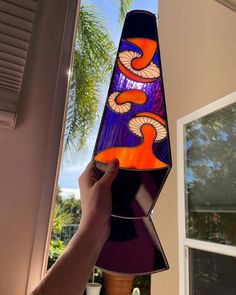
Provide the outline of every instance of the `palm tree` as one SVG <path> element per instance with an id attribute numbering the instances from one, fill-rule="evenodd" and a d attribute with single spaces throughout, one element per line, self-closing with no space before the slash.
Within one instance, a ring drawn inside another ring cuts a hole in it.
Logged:
<path id="1" fill-rule="evenodd" d="M 115 56 L 116 50 L 114 43 L 110 40 L 109 32 L 105 21 L 101 14 L 99 14 L 95 6 L 81 5 L 78 23 L 77 22 L 76 43 L 74 57 L 74 66 L 69 96 L 64 143 L 64 151 L 68 150 L 68 148 L 75 148 L 78 150 L 83 147 L 98 115 L 99 93 L 99 88 L 104 80 L 109 79 L 113 66 L 113 60 Z M 132 0 L 119 0 L 120 4 L 119 20 L 124 19 L 125 13 L 131 7 Z"/>
<path id="2" fill-rule="evenodd" d="M 124 20 L 122 19 L 124 19 L 127 12 L 131 6 L 133 0 L 120 0 L 120 5 L 119 20 L 122 21 Z"/>
<path id="3" fill-rule="evenodd" d="M 56 236 L 61 233 L 64 226 L 71 223 L 72 219 L 72 215 L 71 214 L 66 212 L 62 212 L 61 209 L 60 203 L 58 203 L 57 203 L 55 207 L 53 215 L 52 234 L 52 238 L 50 242 L 48 256 L 48 264 L 47 268 L 49 269 L 55 262 L 57 259 L 61 254 L 65 248 L 66 246 L 65 242 Z M 59 200 L 61 203 L 62 200 L 60 196 L 59 195 L 60 200 Z"/>

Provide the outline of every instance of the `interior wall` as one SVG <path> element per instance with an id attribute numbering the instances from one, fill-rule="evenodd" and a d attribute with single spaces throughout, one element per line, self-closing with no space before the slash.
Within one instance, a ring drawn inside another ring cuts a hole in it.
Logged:
<path id="1" fill-rule="evenodd" d="M 1 270 L 0 275 L 0 295 L 21 295 L 26 294 L 29 279 L 31 287 L 40 279 L 48 228 L 55 178 L 58 162 L 59 149 L 61 138 L 69 68 L 71 55 L 72 38 L 75 24 L 75 20 L 77 0 L 49 0 L 39 0 L 36 15 L 20 98 L 16 128 L 11 130 L 0 128 L 0 233 L 1 240 L 0 251 Z M 71 7 L 72 15 L 69 15 L 68 8 L 73 2 L 73 7 Z M 70 20 L 70 24 L 65 23 L 68 16 Z M 65 41 L 67 47 L 62 47 Z M 70 32 L 66 31 L 69 26 Z"/>
<path id="2" fill-rule="evenodd" d="M 163 74 L 171 140 L 173 167 L 157 203 L 155 209 L 153 219 L 170 265 L 170 270 L 152 275 L 152 295 L 179 295 L 178 250 L 177 179 L 176 171 L 177 167 L 177 130 L 176 122 L 181 117 L 236 90 L 236 13 L 217 2 L 213 0 L 159 0 L 159 32 Z"/>

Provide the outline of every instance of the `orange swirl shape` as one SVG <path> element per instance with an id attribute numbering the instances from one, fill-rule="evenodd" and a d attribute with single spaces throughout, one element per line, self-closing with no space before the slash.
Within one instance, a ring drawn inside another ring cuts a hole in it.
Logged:
<path id="1" fill-rule="evenodd" d="M 112 93 L 111 94 L 108 99 L 108 104 L 111 109 L 115 112 L 122 114 L 126 113 L 131 109 L 132 103 L 136 104 L 140 104 L 140 105 L 145 103 L 147 98 L 145 92 L 141 90 L 138 90 L 132 89 L 130 90 L 124 91 L 120 93 L 121 92 L 116 91 Z"/>
<path id="2" fill-rule="evenodd" d="M 146 83 L 155 81 L 160 75 L 160 70 L 155 63 L 152 62 L 153 57 L 157 48 L 157 43 L 153 40 L 142 38 L 128 38 L 127 41 L 134 44 L 141 49 L 142 55 L 134 51 L 123 51 L 119 53 L 117 63 L 120 70 L 124 75 L 133 80 L 138 82 L 142 82 Z"/>
<path id="3" fill-rule="evenodd" d="M 95 156 L 95 160 L 104 163 L 108 163 L 114 158 L 119 159 L 121 168 L 138 169 L 159 169 L 163 168 L 168 167 L 168 164 L 163 162 L 157 158 L 153 152 L 152 147 L 153 143 L 160 141 L 166 138 L 167 134 L 166 128 L 166 124 L 164 120 L 158 116 L 154 114 L 145 112 L 146 113 L 139 113 L 133 118 L 129 121 L 129 130 L 137 136 L 143 138 L 142 144 L 134 147 L 114 147 L 104 150 Z"/>

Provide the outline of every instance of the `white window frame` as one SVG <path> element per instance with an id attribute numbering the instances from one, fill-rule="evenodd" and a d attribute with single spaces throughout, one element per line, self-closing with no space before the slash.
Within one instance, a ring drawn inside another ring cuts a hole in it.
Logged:
<path id="1" fill-rule="evenodd" d="M 64 28 L 57 32 L 53 32 L 57 35 L 55 36 L 53 46 L 48 38 L 52 35 L 44 33 L 42 37 L 45 48 L 54 46 L 57 54 L 59 51 L 59 57 L 58 64 L 55 70 L 52 74 L 51 79 L 45 87 L 45 89 L 41 89 L 40 95 L 42 96 L 52 88 L 54 89 L 52 112 L 50 120 L 48 142 L 45 157 L 44 173 L 41 186 L 38 214 L 36 217 L 35 231 L 30 260 L 27 284 L 26 289 L 26 294 L 30 293 L 42 278 L 46 272 L 48 256 L 48 251 L 51 233 L 52 219 L 57 189 L 58 179 L 61 160 L 65 125 L 67 108 L 67 102 L 70 79 L 70 71 L 72 67 L 74 42 L 75 42 L 75 37 L 76 23 L 78 15 L 80 0 L 65 0 L 61 1 L 53 0 L 48 1 L 44 0 L 42 6 L 44 9 L 44 21 L 59 22 L 56 26 Z M 49 57 L 43 61 L 47 66 Z M 54 13 L 55 6 L 58 12 L 55 17 Z"/>
<path id="2" fill-rule="evenodd" d="M 211 113 L 229 105 L 236 102 L 236 91 L 211 103 L 181 118 L 177 122 L 177 176 L 178 194 L 178 211 L 179 233 L 178 231 L 179 239 L 179 294 L 184 295 L 190 295 L 189 284 L 189 249 L 194 249 L 206 251 L 218 254 L 228 255 L 229 256 L 236 257 L 236 246 L 231 246 L 218 244 L 210 242 L 203 241 L 192 239 L 186 237 L 185 195 L 184 174 L 184 126 L 188 123 L 192 121 L 200 118 Z"/>

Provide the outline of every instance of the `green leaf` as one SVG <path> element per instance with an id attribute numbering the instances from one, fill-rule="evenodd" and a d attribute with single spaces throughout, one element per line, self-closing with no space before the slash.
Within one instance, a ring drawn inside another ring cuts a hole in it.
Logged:
<path id="1" fill-rule="evenodd" d="M 69 148 L 75 148 L 78 150 L 83 147 L 98 115 L 98 106 L 100 99 L 98 90 L 102 83 L 110 77 L 113 66 L 113 62 L 116 50 L 114 44 L 110 38 L 106 23 L 101 15 L 94 6 L 85 6 L 81 5 L 80 10 L 79 21 L 77 26 L 76 41 L 76 47 L 74 55 L 74 67 L 69 96 L 64 145 L 65 152 Z"/>
<path id="2" fill-rule="evenodd" d="M 119 20 L 120 22 L 123 21 L 127 12 L 130 8 L 132 3 L 132 0 L 120 0 L 120 5 Z"/>

